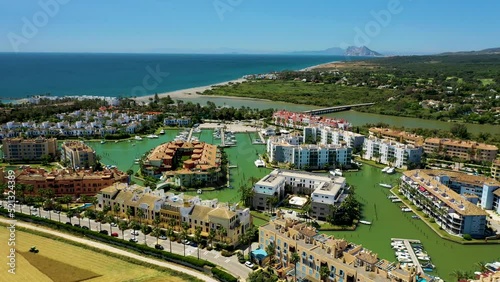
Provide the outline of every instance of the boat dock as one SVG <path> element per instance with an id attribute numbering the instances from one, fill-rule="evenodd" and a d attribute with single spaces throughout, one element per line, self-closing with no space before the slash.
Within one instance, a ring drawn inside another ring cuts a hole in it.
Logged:
<path id="1" fill-rule="evenodd" d="M 225 144 L 225 132 L 224 128 L 220 128 L 221 145 L 223 147 L 227 146 Z"/>
<path id="2" fill-rule="evenodd" d="M 188 135 L 187 140 L 188 142 L 191 141 L 192 136 L 194 129 L 195 128 L 191 128 Z"/>
<path id="3" fill-rule="evenodd" d="M 391 241 L 402 241 L 404 244 L 409 254 L 414 265 L 417 269 L 417 273 L 424 273 L 424 271 L 410 243 L 416 243 L 420 244 L 421 243 L 420 240 L 405 239 L 397 238 L 391 238 Z"/>
<path id="4" fill-rule="evenodd" d="M 261 131 L 258 131 L 258 134 L 261 140 L 262 144 L 266 144 L 264 137 Z"/>

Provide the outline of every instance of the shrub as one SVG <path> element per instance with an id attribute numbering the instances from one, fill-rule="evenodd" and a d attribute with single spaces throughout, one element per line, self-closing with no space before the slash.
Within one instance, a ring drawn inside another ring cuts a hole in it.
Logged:
<path id="1" fill-rule="evenodd" d="M 470 234 L 463 234 L 463 239 L 467 240 L 468 241 L 472 240 L 472 238 Z"/>
<path id="2" fill-rule="evenodd" d="M 233 255 L 234 253 L 235 252 L 224 250 L 222 250 L 221 253 L 221 255 L 225 257 L 229 257 Z"/>
<path id="3" fill-rule="evenodd" d="M 421 207 L 417 207 L 416 210 L 418 211 L 422 211 L 422 208 Z"/>
<path id="4" fill-rule="evenodd" d="M 209 245 L 206 249 L 208 250 L 206 251 L 211 251 L 213 248 L 210 246 Z"/>
<path id="5" fill-rule="evenodd" d="M 428 221 L 431 223 L 435 223 L 435 219 L 433 218 L 432 218 Z"/>
<path id="6" fill-rule="evenodd" d="M 222 281 L 229 282 L 237 282 L 238 280 L 237 278 L 230 274 L 218 268 L 215 268 L 215 267 L 211 269 L 212 274 L 218 279 Z"/>

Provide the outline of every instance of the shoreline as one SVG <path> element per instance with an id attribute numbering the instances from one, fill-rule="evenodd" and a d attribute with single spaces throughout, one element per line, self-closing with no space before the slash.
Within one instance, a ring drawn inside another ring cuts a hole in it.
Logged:
<path id="1" fill-rule="evenodd" d="M 298 71 L 311 71 L 320 68 L 327 67 L 332 64 L 341 64 L 346 63 L 343 61 L 333 61 L 325 63 L 324 63 L 304 68 Z"/>

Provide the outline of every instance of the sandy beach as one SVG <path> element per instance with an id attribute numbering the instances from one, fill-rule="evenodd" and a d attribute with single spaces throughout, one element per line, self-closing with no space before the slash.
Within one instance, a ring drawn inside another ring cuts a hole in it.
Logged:
<path id="1" fill-rule="evenodd" d="M 203 92 L 206 90 L 210 90 L 214 86 L 223 86 L 232 83 L 241 83 L 247 79 L 239 78 L 241 79 L 232 80 L 220 83 L 204 86 L 190 88 L 162 93 L 158 93 L 159 98 L 170 96 L 173 99 L 189 99 L 196 98 L 202 96 L 196 92 Z M 155 95 L 148 95 L 146 96 L 142 96 L 134 99 L 138 102 L 149 102 L 149 98 L 153 98 Z M 223 96 L 223 97 L 230 98 L 230 97 Z"/>

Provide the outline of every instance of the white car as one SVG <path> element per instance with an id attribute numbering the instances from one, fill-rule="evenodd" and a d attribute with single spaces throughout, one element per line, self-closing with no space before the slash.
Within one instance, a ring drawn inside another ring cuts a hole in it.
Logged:
<path id="1" fill-rule="evenodd" d="M 113 227 L 117 227 L 118 225 L 117 224 L 113 222 L 114 223 L 111 223 L 112 228 Z"/>
<path id="2" fill-rule="evenodd" d="M 246 261 L 245 264 L 245 266 L 250 267 L 248 268 L 253 268 L 254 266 L 254 264 L 249 261 Z"/>
<path id="3" fill-rule="evenodd" d="M 139 235 L 139 232 L 136 230 L 132 230 L 131 233 L 131 235 L 135 235 L 135 236 Z"/>

